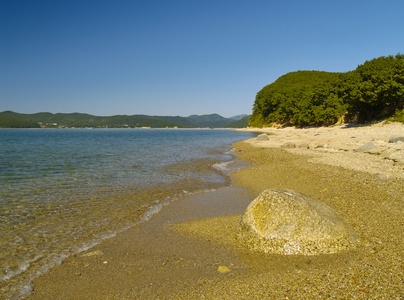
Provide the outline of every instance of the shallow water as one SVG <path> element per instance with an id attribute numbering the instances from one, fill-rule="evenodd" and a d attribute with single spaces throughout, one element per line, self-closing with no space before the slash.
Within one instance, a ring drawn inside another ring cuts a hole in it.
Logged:
<path id="1" fill-rule="evenodd" d="M 43 130 L 28 129 L 24 130 L 0 130 L 0 297 L 20 298 L 30 293 L 32 279 L 44 273 L 51 267 L 60 263 L 66 257 L 89 248 L 103 240 L 150 218 L 164 206 L 188 193 L 217 189 L 229 184 L 226 171 L 234 157 L 229 152 L 232 143 L 255 136 L 251 133 L 220 130 L 94 129 L 65 129 Z"/>

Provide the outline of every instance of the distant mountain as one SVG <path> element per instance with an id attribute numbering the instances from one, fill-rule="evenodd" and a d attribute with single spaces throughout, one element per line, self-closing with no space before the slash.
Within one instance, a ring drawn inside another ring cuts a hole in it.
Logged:
<path id="1" fill-rule="evenodd" d="M 248 115 L 245 116 L 245 117 L 235 122 L 228 125 L 227 127 L 232 128 L 244 128 L 248 127 L 249 123 L 250 116 Z"/>
<path id="2" fill-rule="evenodd" d="M 160 128 L 180 126 L 176 123 L 153 117 L 144 115 L 134 115 L 130 116 L 126 115 L 118 115 L 105 117 L 79 113 L 55 113 L 57 114 L 49 113 L 22 114 L 9 111 L 0 112 L 0 118 L 6 118 L 21 121 L 26 121 L 38 123 L 43 127 L 73 127 L 82 128 L 86 127 L 109 128 L 145 127 L 149 127 Z"/>
<path id="3" fill-rule="evenodd" d="M 228 119 L 230 119 L 236 121 L 238 121 L 248 116 L 247 114 L 242 114 L 234 116 L 233 116 Z"/>
<path id="4" fill-rule="evenodd" d="M 161 120 L 168 121 L 177 124 L 178 127 L 183 128 L 193 128 L 197 126 L 185 117 L 175 116 L 154 116 L 152 117 Z"/>
<path id="5" fill-rule="evenodd" d="M 217 127 L 215 128 L 221 127 L 225 127 L 228 125 L 233 122 L 233 120 L 226 118 L 223 117 L 217 114 L 211 114 L 209 115 L 192 115 L 186 118 L 186 119 L 190 121 L 196 125 L 196 127 Z"/>
<path id="6" fill-rule="evenodd" d="M 164 128 L 168 127 L 172 128 L 176 127 L 181 128 L 190 128 L 207 127 L 211 128 L 226 127 L 230 124 L 234 123 L 234 119 L 229 118 L 225 118 L 217 114 L 205 115 L 193 115 L 188 117 L 172 116 L 126 115 L 104 116 L 97 116 L 80 113 L 54 113 L 45 112 L 30 114 L 23 114 L 10 111 L 4 111 L 0 113 L 0 128 L 8 128 L 21 127 L 25 128 L 32 127 L 38 127 L 38 124 L 43 127 L 73 127 L 82 128 L 86 127 L 103 128 L 128 128 L 141 127 Z"/>

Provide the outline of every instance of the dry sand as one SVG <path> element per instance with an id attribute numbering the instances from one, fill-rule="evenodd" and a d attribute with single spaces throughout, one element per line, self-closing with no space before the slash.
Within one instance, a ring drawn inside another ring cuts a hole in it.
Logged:
<path id="1" fill-rule="evenodd" d="M 286 147 L 286 143 L 293 143 L 297 148 L 288 148 L 288 151 L 295 154 L 303 154 L 312 156 L 310 161 L 323 163 L 336 166 L 341 166 L 348 169 L 366 172 L 379 175 L 381 177 L 397 177 L 404 178 L 404 142 L 394 143 L 389 143 L 390 137 L 394 135 L 404 136 L 404 124 L 398 123 L 387 123 L 382 122 L 367 126 L 355 126 L 350 124 L 328 127 L 302 129 L 298 129 L 290 127 L 284 128 L 280 128 L 246 129 L 246 131 L 254 131 L 271 135 L 268 141 L 257 141 L 253 139 L 247 142 L 258 147 Z M 355 150 L 368 143 L 373 143 L 374 149 L 362 152 L 355 152 Z"/>
<path id="2" fill-rule="evenodd" d="M 122 233 L 85 252 L 68 259 L 61 265 L 35 280 L 35 287 L 30 299 L 404 299 L 404 213 L 403 144 L 388 144 L 388 139 L 393 134 L 404 134 L 404 125 L 377 125 L 364 127 L 339 126 L 330 128 L 298 129 L 265 129 L 271 135 L 268 141 L 248 140 L 234 144 L 241 159 L 247 160 L 254 166 L 238 171 L 232 175 L 233 187 L 214 192 L 190 196 L 169 205 L 150 221 Z M 341 218 L 355 230 L 359 241 L 355 250 L 338 254 L 309 256 L 297 255 L 270 255 L 251 252 L 236 243 L 235 234 L 238 221 L 249 202 L 265 189 L 278 187 L 294 189 L 326 203 L 339 212 Z M 378 153 L 357 153 L 352 151 L 371 140 L 379 149 Z M 309 149 L 282 149 L 281 145 L 287 142 L 309 145 Z"/>

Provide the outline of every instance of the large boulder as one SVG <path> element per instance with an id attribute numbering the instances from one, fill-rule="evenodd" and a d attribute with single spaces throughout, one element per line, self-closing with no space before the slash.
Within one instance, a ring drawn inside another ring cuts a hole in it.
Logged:
<path id="1" fill-rule="evenodd" d="M 353 248 L 356 242 L 355 235 L 348 225 L 342 221 L 334 210 L 324 203 L 318 201 L 308 196 L 292 190 L 286 189 L 270 189 L 262 192 L 255 200 L 250 203 L 240 221 L 238 232 L 238 239 L 250 249 L 268 253 L 289 255 L 294 254 L 308 255 L 327 254 L 335 253 Z"/>

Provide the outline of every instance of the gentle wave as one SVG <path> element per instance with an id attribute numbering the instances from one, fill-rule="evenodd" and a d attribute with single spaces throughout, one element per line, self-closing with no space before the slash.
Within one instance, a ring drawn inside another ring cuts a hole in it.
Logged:
<path id="1" fill-rule="evenodd" d="M 218 189 L 229 183 L 224 176 L 233 156 L 229 153 L 230 145 L 236 141 L 251 136 L 230 131 L 206 130 L 169 131 L 165 130 L 21 130 L 0 130 L 0 153 L 0 249 L 0 298 L 21 298 L 29 294 L 32 288 L 32 280 L 58 265 L 69 256 L 85 251 L 120 232 L 149 220 L 165 206 L 187 194 Z"/>
<path id="2" fill-rule="evenodd" d="M 177 200 L 189 195 L 213 191 L 216 189 L 209 189 L 207 190 L 193 192 L 183 191 L 182 195 L 180 195 L 173 197 L 168 197 L 160 203 L 157 203 L 150 206 L 145 205 L 146 211 L 139 219 L 130 226 L 124 227 L 114 232 L 101 235 L 96 239 L 84 243 L 80 246 L 75 246 L 74 249 L 65 249 L 61 254 L 52 254 L 47 257 L 39 256 L 31 261 L 24 262 L 14 274 L 10 272 L 9 277 L 1 279 L 4 281 L 12 278 L 23 273 L 28 270 L 31 264 L 41 259 L 43 264 L 31 271 L 26 278 L 10 288 L 8 291 L 8 295 L 6 299 L 18 299 L 26 297 L 32 292 L 33 288 L 32 281 L 36 278 L 48 272 L 52 268 L 60 265 L 63 261 L 69 257 L 89 250 L 107 239 L 115 237 L 116 235 L 129 229 L 135 226 L 149 221 L 154 216 L 160 212 L 164 207 Z"/>
<path id="3" fill-rule="evenodd" d="M 214 168 L 225 173 L 229 172 L 229 164 L 232 162 L 230 161 L 226 162 L 215 163 L 213 166 Z"/>

